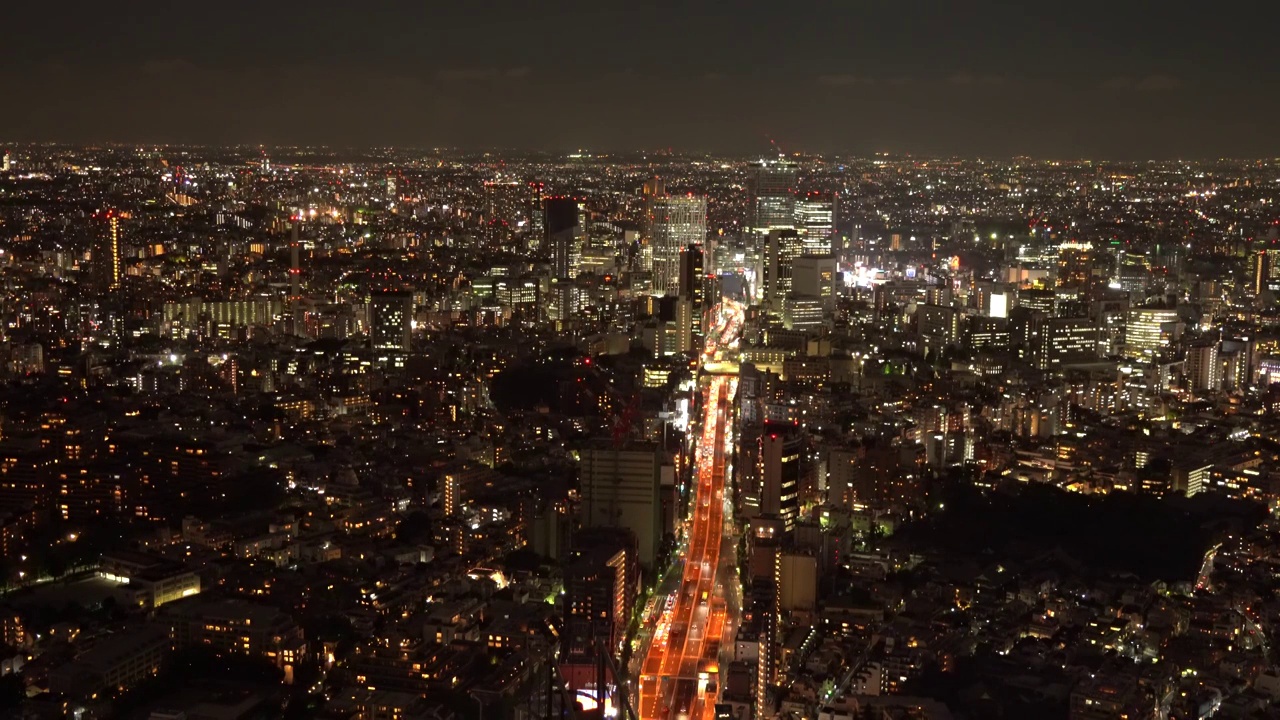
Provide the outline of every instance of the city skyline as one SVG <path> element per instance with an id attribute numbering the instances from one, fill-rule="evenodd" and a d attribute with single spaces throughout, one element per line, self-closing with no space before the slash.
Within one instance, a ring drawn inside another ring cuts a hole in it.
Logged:
<path id="1" fill-rule="evenodd" d="M 881 715 L 1157 720 L 1280 703 L 1280 669 L 1271 664 L 1269 638 L 1280 619 L 1274 576 L 1280 545 L 1280 162 L 927 161 L 905 156 L 732 158 L 677 154 L 511 153 L 263 147 L 9 145 L 0 160 L 0 671 L 0 705 L 42 720 L 115 720 L 140 707 L 155 720 L 205 716 L 228 692 L 286 720 L 527 720 L 543 718 L 658 720 L 846 720 Z"/>

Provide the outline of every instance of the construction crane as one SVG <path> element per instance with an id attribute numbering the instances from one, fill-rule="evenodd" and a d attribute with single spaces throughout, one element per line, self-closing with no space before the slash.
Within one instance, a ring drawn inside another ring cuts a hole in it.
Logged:
<path id="1" fill-rule="evenodd" d="M 619 449 L 625 444 L 640 410 L 640 399 L 638 394 L 633 394 L 628 403 L 621 412 L 616 415 L 613 427 L 613 443 L 615 448 Z"/>

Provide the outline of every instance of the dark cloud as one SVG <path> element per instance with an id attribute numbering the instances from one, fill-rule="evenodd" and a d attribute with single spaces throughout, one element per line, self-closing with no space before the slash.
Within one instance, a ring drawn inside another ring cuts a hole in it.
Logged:
<path id="1" fill-rule="evenodd" d="M 0 140 L 259 142 L 568 149 L 666 147 L 747 153 L 767 150 L 769 136 L 794 149 L 854 151 L 890 150 L 947 154 L 1158 157 L 1280 154 L 1280 140 L 1261 123 L 1234 119 L 1224 108 L 1249 107 L 1253 118 L 1280 113 L 1280 65 L 1258 8 L 1226 0 L 1211 7 L 1171 0 L 1157 14 L 1142 4 L 1077 0 L 1067 14 L 1054 4 L 922 0 L 912 3 L 819 3 L 782 6 L 772 1 L 657 0 L 636 4 L 559 0 L 555 3 L 492 0 L 482 3 L 424 3 L 419 0 L 386 0 L 372 5 L 331 0 L 197 3 L 134 0 L 126 4 L 65 0 L 61 3 L 0 2 L 0 80 L 6 112 L 0 114 Z"/>
<path id="2" fill-rule="evenodd" d="M 521 66 L 506 69 L 492 68 L 460 68 L 439 70 L 434 74 L 437 79 L 447 82 L 465 82 L 488 81 L 503 79 L 517 79 L 527 77 L 532 70 L 527 66 Z"/>
<path id="3" fill-rule="evenodd" d="M 141 64 L 140 72 L 150 76 L 168 76 L 180 73 L 187 73 L 196 70 L 196 67 L 186 60 L 179 58 L 170 58 L 166 59 L 152 59 Z"/>
<path id="4" fill-rule="evenodd" d="M 975 75 L 966 72 L 962 72 L 951 75 L 947 80 L 948 84 L 959 87 L 972 87 L 976 86 L 993 87 L 1005 85 L 1008 81 L 1007 77 L 989 74 L 983 75 Z"/>
<path id="5" fill-rule="evenodd" d="M 1127 76 L 1115 76 L 1104 81 L 1101 86 L 1105 90 L 1123 90 L 1143 92 L 1156 92 L 1174 90 L 1181 87 L 1182 83 L 1179 78 L 1163 74 L 1153 74 L 1138 78 Z"/>
<path id="6" fill-rule="evenodd" d="M 816 82 L 821 85 L 838 87 L 845 86 L 868 85 L 875 84 L 875 80 L 871 78 L 850 74 L 824 74 L 817 77 Z"/>
<path id="7" fill-rule="evenodd" d="M 1167 75 L 1158 74 L 1144 77 L 1135 84 L 1135 88 L 1141 91 L 1156 91 L 1173 90 L 1181 87 L 1182 83 L 1178 78 Z"/>

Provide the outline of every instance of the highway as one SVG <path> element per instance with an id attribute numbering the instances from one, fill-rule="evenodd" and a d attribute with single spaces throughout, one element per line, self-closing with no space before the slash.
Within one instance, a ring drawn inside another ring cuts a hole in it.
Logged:
<path id="1" fill-rule="evenodd" d="M 695 453 L 696 477 L 684 566 L 679 590 L 658 619 L 649 651 L 642 665 L 639 689 L 639 712 L 641 719 L 712 720 L 719 691 L 719 657 L 721 648 L 737 620 L 729 617 L 721 553 L 725 521 L 725 475 L 732 439 L 730 424 L 737 377 L 711 374 L 704 377 L 701 425 Z M 712 312 L 716 322 L 707 334 L 703 365 L 717 362 L 724 351 L 734 346 L 741 330 L 742 310 L 738 304 L 727 301 Z"/>

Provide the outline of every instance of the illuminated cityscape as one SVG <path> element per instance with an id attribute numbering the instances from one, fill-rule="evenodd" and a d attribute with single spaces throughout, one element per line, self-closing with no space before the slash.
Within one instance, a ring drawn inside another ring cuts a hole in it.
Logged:
<path id="1" fill-rule="evenodd" d="M 1280 607 L 1268 588 L 1276 535 L 1280 358 L 1269 259 L 1277 242 L 1280 166 L 1267 163 L 1080 163 L 793 155 L 775 159 L 636 154 L 548 157 L 183 146 L 80 148 L 14 144 L 3 179 L 3 433 L 0 450 L 5 638 L 14 707 L 34 716 L 114 717 L 130 707 L 309 716 L 738 718 L 985 717 L 1171 717 L 1264 708 L 1277 682 L 1268 638 Z"/>
<path id="2" fill-rule="evenodd" d="M 731 8 L 506 3 L 231 3 L 155 9 L 17 4 L 2 10 L 0 148 L 0 715 L 25 720 L 1154 720 L 1280 718 L 1280 581 L 1280 162 L 1267 120 L 1280 110 L 1271 26 L 1257 7 L 1244 22 L 1218 7 L 933 8 L 851 3 L 803 9 L 745 0 Z"/>

